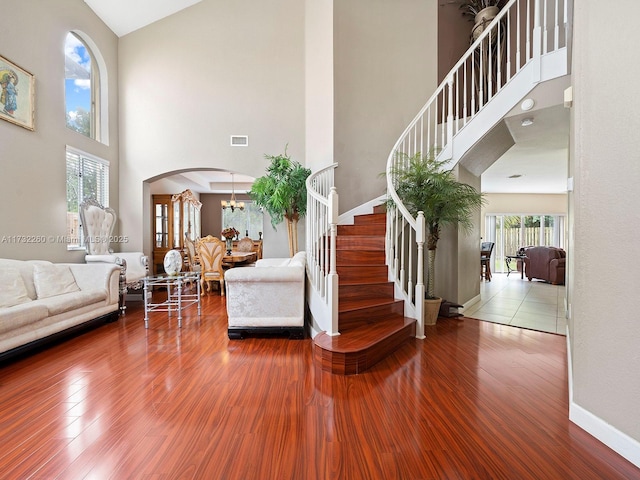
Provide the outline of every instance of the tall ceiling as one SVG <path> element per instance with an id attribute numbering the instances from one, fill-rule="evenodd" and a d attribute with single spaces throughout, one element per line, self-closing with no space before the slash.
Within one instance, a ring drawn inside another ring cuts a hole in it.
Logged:
<path id="1" fill-rule="evenodd" d="M 120 37 L 193 5 L 200 2 L 200 0 L 84 0 L 89 6 L 104 22 L 114 33 Z"/>
<path id="2" fill-rule="evenodd" d="M 567 110 L 562 108 L 562 90 L 568 83 L 567 78 L 562 82 L 543 86 L 533 91 L 529 97 L 534 100 L 535 108 L 529 111 L 523 111 L 518 104 L 504 120 L 515 144 L 481 174 L 482 191 L 488 193 L 566 193 L 567 186 L 569 118 Z M 182 10 L 202 1 L 199 0 L 94 0 L 84 0 L 116 35 L 122 36 Z M 231 189 L 231 176 L 228 172 L 200 171 L 176 175 L 171 179 L 198 193 L 229 193 Z M 246 191 L 254 178 L 235 175 L 237 192 Z M 532 121 L 531 125 L 523 126 L 524 118 Z"/>

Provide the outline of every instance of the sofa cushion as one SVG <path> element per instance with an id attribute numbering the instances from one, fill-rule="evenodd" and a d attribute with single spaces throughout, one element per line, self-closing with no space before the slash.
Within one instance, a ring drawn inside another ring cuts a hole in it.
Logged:
<path id="1" fill-rule="evenodd" d="M 5 308 L 31 301 L 28 295 L 24 281 L 19 271 L 15 268 L 10 267 L 0 271 L 0 307 Z"/>
<path id="2" fill-rule="evenodd" d="M 82 307 L 106 300 L 107 295 L 105 290 L 90 290 L 88 291 L 79 291 L 62 295 L 51 297 L 36 301 L 36 303 L 45 305 L 47 308 L 50 316 L 57 315 L 66 312 L 78 309 Z"/>
<path id="3" fill-rule="evenodd" d="M 44 264 L 36 264 L 34 267 L 34 284 L 38 299 L 46 298 L 50 297 L 78 291 L 80 290 L 69 267 L 64 265 Z"/>
<path id="4" fill-rule="evenodd" d="M 35 305 L 36 302 L 29 302 L 2 309 L 0 309 L 0 335 L 10 331 L 15 330 L 26 325 L 32 324 L 42 320 L 48 317 L 48 309 L 43 305 Z"/>

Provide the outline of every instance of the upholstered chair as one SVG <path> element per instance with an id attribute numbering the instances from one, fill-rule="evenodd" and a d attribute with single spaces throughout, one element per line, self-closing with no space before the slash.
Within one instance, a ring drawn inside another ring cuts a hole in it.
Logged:
<path id="1" fill-rule="evenodd" d="M 253 250 L 253 240 L 249 237 L 245 237 L 238 241 L 237 250 L 241 252 L 252 252 Z"/>
<path id="2" fill-rule="evenodd" d="M 536 246 L 525 249 L 526 258 L 524 259 L 525 265 L 525 273 L 530 282 L 533 278 L 557 285 L 561 285 L 565 284 L 566 257 L 566 252 L 562 249 L 556 247 L 544 246 Z"/>
<path id="3" fill-rule="evenodd" d="M 240 239 L 237 245 L 237 250 L 241 252 L 252 252 L 256 251 L 254 247 L 254 241 L 249 237 L 245 237 Z M 250 263 L 243 263 L 235 266 L 245 267 L 250 266 L 255 266 L 255 261 Z"/>
<path id="4" fill-rule="evenodd" d="M 226 249 L 225 242 L 215 237 L 209 235 L 198 240 L 196 244 L 197 252 L 200 260 L 201 274 L 201 295 L 205 295 L 205 284 L 207 288 L 207 292 L 211 292 L 211 282 L 218 282 L 220 286 L 221 297 L 225 295 L 224 286 L 224 272 L 222 262 Z"/>
<path id="5" fill-rule="evenodd" d="M 148 275 L 148 259 L 143 252 L 122 252 L 114 253 L 110 246 L 117 217 L 115 212 L 112 208 L 103 206 L 93 198 L 87 198 L 80 206 L 80 216 L 84 238 L 84 242 L 87 253 L 84 260 L 88 263 L 96 262 L 118 264 L 121 268 L 120 297 L 120 304 L 121 314 L 126 309 L 125 302 L 125 295 L 129 292 L 138 292 L 143 294 L 143 278 Z"/>

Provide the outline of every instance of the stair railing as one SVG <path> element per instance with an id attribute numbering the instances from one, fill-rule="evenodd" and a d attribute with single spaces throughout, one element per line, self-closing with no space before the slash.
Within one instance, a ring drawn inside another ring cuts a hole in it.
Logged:
<path id="1" fill-rule="evenodd" d="M 387 195 L 396 204 L 387 210 L 387 263 L 390 267 L 390 277 L 404 296 L 407 314 L 417 319 L 416 337 L 424 337 L 423 301 L 424 297 L 423 250 L 425 236 L 424 221 L 413 217 L 404 206 L 396 193 L 392 172 L 404 168 L 406 159 L 419 152 L 437 152 L 440 159 L 448 159 L 453 156 L 452 140 L 526 65 L 533 61 L 540 62 L 543 55 L 566 47 L 570 38 L 569 11 L 572 0 L 510 0 L 450 71 L 431 97 L 404 131 L 392 149 L 387 162 Z"/>
<path id="2" fill-rule="evenodd" d="M 306 232 L 307 272 L 311 291 L 308 296 L 310 310 L 316 322 L 321 322 L 317 327 L 330 335 L 338 335 L 338 276 L 336 268 L 336 246 L 338 215 L 338 196 L 334 181 L 334 173 L 338 163 L 317 171 L 306 179 L 307 197 Z"/>

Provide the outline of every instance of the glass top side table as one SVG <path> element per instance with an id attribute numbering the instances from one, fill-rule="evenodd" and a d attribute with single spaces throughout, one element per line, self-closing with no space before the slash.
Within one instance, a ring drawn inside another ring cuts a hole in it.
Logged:
<path id="1" fill-rule="evenodd" d="M 149 313 L 155 311 L 168 312 L 168 317 L 175 311 L 178 315 L 178 327 L 182 328 L 182 310 L 193 305 L 197 305 L 197 315 L 201 316 L 200 289 L 200 272 L 181 272 L 174 275 L 161 274 L 145 277 L 143 280 L 144 284 L 145 328 L 148 328 Z M 163 286 L 167 288 L 167 298 L 164 302 L 153 303 L 150 293 L 153 287 Z M 195 282 L 196 284 L 196 293 L 187 293 L 183 292 L 185 284 Z"/>

